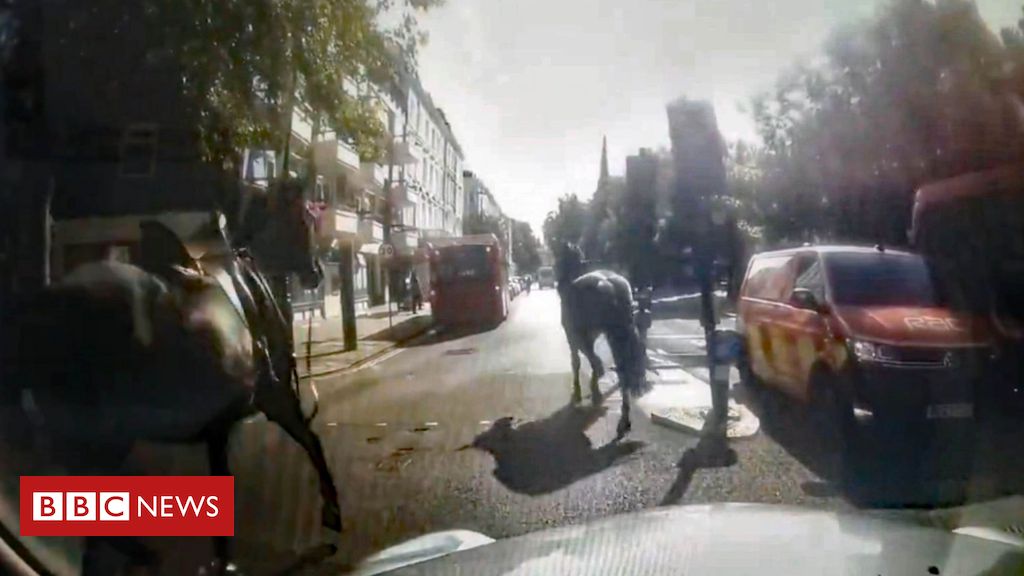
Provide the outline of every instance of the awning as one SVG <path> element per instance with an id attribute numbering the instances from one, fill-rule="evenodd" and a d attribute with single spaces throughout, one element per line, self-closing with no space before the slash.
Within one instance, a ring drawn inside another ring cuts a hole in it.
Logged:
<path id="1" fill-rule="evenodd" d="M 379 254 L 381 243 L 365 243 L 360 247 L 359 252 L 360 254 L 377 255 Z"/>

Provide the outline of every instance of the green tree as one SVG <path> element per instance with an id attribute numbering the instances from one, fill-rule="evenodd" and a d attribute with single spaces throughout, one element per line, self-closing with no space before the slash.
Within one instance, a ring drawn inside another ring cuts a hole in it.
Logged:
<path id="1" fill-rule="evenodd" d="M 509 249 L 506 225 L 502 218 L 494 217 L 482 214 L 473 214 L 466 218 L 463 227 L 465 235 L 492 234 L 497 237 L 504 251 L 507 255 Z"/>
<path id="2" fill-rule="evenodd" d="M 822 65 L 798 65 L 780 77 L 773 91 L 760 95 L 753 103 L 753 114 L 765 147 L 760 161 L 758 192 L 769 239 L 797 241 L 834 237 L 897 243 L 905 241 L 914 189 L 926 182 L 1019 159 L 1024 148 L 1012 78 L 1013 50 L 986 27 L 973 3 L 961 0 L 934 3 L 911 0 L 892 0 L 873 18 L 834 31 L 825 48 Z M 1004 33 L 1004 39 L 1018 37 L 1015 31 Z"/>
<path id="3" fill-rule="evenodd" d="M 545 244 L 553 250 L 561 243 L 573 243 L 578 245 L 581 241 L 587 222 L 589 209 L 587 203 L 579 200 L 575 194 L 571 194 L 561 197 L 558 201 L 558 207 L 557 211 L 549 213 L 543 225 L 543 232 Z"/>
<path id="4" fill-rule="evenodd" d="M 284 149 L 288 140 L 293 108 L 300 102 L 310 107 L 312 125 L 340 132 L 353 141 L 365 158 L 379 155 L 384 126 L 375 101 L 363 91 L 342 89 L 346 82 L 356 86 L 372 81 L 385 84 L 403 67 L 413 69 L 418 38 L 417 15 L 441 0 L 141 0 L 127 3 L 116 0 L 95 0 L 90 2 L 14 0 L 38 27 L 23 28 L 19 33 L 49 57 L 64 60 L 48 64 L 82 67 L 102 73 L 104 63 L 120 63 L 135 73 L 108 78 L 98 73 L 97 86 L 75 86 L 84 92 L 122 94 L 134 90 L 143 94 L 149 82 L 155 90 L 179 90 L 182 101 L 174 102 L 193 123 L 205 159 L 219 165 L 236 161 L 238 151 L 245 148 Z M 174 81 L 162 83 L 168 75 Z M 387 27 L 381 22 L 397 22 Z"/>
<path id="5" fill-rule="evenodd" d="M 540 252 L 540 244 L 529 223 L 520 221 L 513 221 L 512 236 L 513 247 L 512 252 L 513 260 L 519 272 L 523 274 L 534 274 L 541 264 Z"/>

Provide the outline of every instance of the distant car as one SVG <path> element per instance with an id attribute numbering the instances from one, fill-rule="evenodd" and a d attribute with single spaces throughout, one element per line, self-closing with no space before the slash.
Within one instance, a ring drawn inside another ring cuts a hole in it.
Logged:
<path id="1" fill-rule="evenodd" d="M 510 278 L 508 282 L 508 287 L 510 298 L 514 299 L 518 295 L 520 290 L 518 281 L 514 278 Z"/>
<path id="2" fill-rule="evenodd" d="M 945 305 L 941 287 L 936 285 L 923 256 L 911 252 L 852 246 L 818 246 L 756 254 L 750 261 L 740 293 L 737 328 L 743 340 L 739 369 L 745 384 L 768 386 L 806 404 L 828 437 L 844 442 L 858 432 L 858 418 L 870 415 L 877 421 L 936 423 L 974 420 L 976 389 L 984 382 L 986 365 L 992 353 L 992 327 L 987 319 L 956 312 Z"/>
<path id="3" fill-rule="evenodd" d="M 555 288 L 555 281 L 553 269 L 550 267 L 542 267 L 538 269 L 537 281 L 539 289 L 548 288 Z"/>

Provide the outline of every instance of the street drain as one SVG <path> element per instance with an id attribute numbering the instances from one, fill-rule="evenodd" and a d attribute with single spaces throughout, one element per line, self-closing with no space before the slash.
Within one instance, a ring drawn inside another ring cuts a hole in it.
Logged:
<path id="1" fill-rule="evenodd" d="M 420 433 L 430 431 L 431 429 L 430 427 L 422 426 L 420 427 L 416 427 L 412 429 L 412 432 L 418 432 Z"/>
<path id="2" fill-rule="evenodd" d="M 478 350 L 475 348 L 461 348 L 459 349 L 454 349 L 446 351 L 444 354 L 449 356 L 468 355 L 474 354 Z"/>
<path id="3" fill-rule="evenodd" d="M 366 442 L 370 444 L 373 444 L 379 442 L 382 438 L 374 436 L 376 437 L 370 437 L 366 438 Z"/>

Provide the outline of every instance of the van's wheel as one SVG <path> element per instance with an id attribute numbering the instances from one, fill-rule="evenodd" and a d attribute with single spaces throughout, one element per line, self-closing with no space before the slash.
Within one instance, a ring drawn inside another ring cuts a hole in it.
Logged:
<path id="1" fill-rule="evenodd" d="M 853 470 L 859 446 L 860 432 L 854 413 L 850 387 L 847 384 L 848 379 L 844 376 L 824 369 L 816 370 L 811 380 L 810 420 L 816 434 L 822 439 L 822 443 L 839 479 L 845 481 Z"/>

